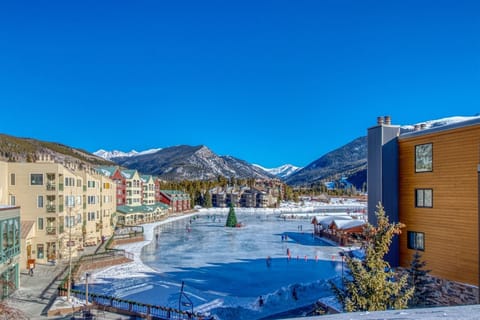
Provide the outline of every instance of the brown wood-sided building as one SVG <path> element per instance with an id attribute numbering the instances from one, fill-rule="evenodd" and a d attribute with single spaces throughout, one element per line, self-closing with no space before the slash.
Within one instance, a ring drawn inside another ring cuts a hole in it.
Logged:
<path id="1" fill-rule="evenodd" d="M 399 221 L 406 225 L 398 239 L 393 243 L 389 260 L 391 264 L 408 267 L 416 250 L 420 252 L 432 275 L 442 278 L 472 285 L 479 287 L 480 277 L 479 254 L 480 210 L 479 206 L 480 162 L 480 117 L 430 128 L 426 125 L 417 126 L 413 131 L 402 133 L 400 127 L 391 125 L 389 117 L 378 119 L 377 126 L 370 128 L 368 134 L 368 165 L 369 221 L 375 223 L 375 215 L 376 205 L 381 201 L 391 221 Z"/>

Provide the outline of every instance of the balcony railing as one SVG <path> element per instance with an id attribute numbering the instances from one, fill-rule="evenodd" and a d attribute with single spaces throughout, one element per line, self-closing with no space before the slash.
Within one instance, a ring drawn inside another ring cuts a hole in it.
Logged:
<path id="1" fill-rule="evenodd" d="M 48 181 L 46 185 L 46 186 L 47 191 L 55 191 L 56 189 L 56 187 L 55 182 L 52 182 Z"/>
<path id="2" fill-rule="evenodd" d="M 46 227 L 46 234 L 49 235 L 56 235 L 56 227 Z"/>
<path id="3" fill-rule="evenodd" d="M 54 205 L 47 205 L 46 208 L 47 213 L 55 213 L 56 211 L 56 206 Z"/>

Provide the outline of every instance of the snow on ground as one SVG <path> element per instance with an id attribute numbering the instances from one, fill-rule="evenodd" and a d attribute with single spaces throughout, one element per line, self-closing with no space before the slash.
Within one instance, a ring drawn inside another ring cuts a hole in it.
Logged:
<path id="1" fill-rule="evenodd" d="M 93 273 L 89 288 L 90 292 L 96 292 L 143 302 L 185 309 L 189 307 L 179 305 L 179 294 L 182 280 L 185 284 L 185 293 L 192 302 L 195 311 L 212 314 L 221 319 L 255 319 L 311 304 L 321 298 L 327 299 L 331 294 L 327 280 L 340 277 L 342 269 L 338 252 L 342 249 L 313 237 L 310 219 L 283 219 L 275 209 L 236 208 L 237 218 L 246 226 L 242 228 L 224 228 L 228 209 L 202 209 L 197 213 L 171 218 L 161 222 L 144 225 L 145 241 L 124 245 L 117 247 L 133 253 L 134 262 L 99 270 Z M 260 295 L 264 302 L 262 307 L 259 303 Z M 291 259 L 287 259 L 287 248 L 291 255 Z"/>

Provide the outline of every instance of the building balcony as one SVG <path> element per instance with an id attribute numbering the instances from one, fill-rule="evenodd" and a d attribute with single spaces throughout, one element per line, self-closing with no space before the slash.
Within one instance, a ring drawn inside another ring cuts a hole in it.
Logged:
<path id="1" fill-rule="evenodd" d="M 55 227 L 46 227 L 46 234 L 49 235 L 56 235 L 57 228 Z"/>
<path id="2" fill-rule="evenodd" d="M 56 213 L 56 206 L 54 205 L 47 205 L 46 208 L 47 213 Z"/>
<path id="3" fill-rule="evenodd" d="M 54 191 L 56 190 L 56 186 L 54 181 L 50 182 L 51 181 L 47 181 L 46 186 L 46 190 L 49 191 Z"/>

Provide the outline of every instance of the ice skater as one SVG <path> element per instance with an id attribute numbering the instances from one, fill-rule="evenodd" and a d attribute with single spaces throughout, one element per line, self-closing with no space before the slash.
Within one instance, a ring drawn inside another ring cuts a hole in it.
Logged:
<path id="1" fill-rule="evenodd" d="M 294 287 L 292 291 L 292 296 L 294 300 L 298 300 L 297 291 L 296 293 L 296 288 Z"/>
<path id="2" fill-rule="evenodd" d="M 262 307 L 264 305 L 264 301 L 262 296 L 259 296 L 259 301 L 258 299 L 259 307 Z"/>

